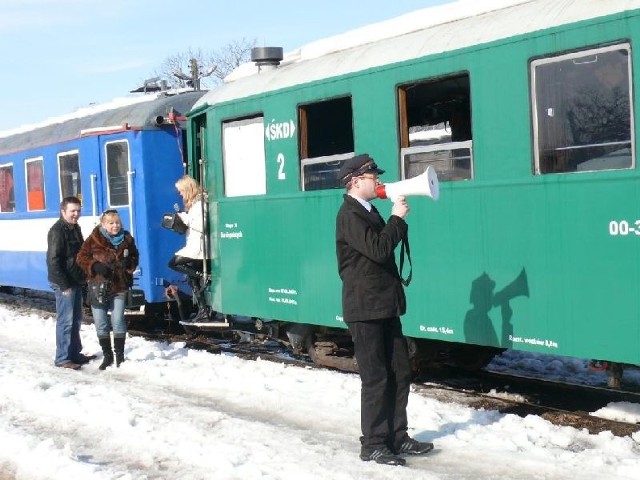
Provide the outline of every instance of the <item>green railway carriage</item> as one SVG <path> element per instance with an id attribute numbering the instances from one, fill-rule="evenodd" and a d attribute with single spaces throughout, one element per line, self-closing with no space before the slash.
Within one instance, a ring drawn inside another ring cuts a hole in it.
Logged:
<path id="1" fill-rule="evenodd" d="M 336 178 L 341 162 L 355 153 L 369 152 L 386 172 L 382 181 L 393 182 L 418 176 L 431 164 L 439 174 L 440 200 L 410 196 L 409 230 L 414 278 L 407 290 L 408 312 L 403 318 L 404 333 L 422 347 L 480 346 L 506 348 L 640 364 L 640 185 L 635 143 L 640 39 L 640 0 L 536 0 L 504 2 L 488 11 L 461 11 L 458 3 L 430 9 L 305 47 L 277 62 L 243 65 L 220 87 L 204 95 L 189 115 L 190 158 L 193 173 L 202 179 L 208 193 L 212 279 L 209 298 L 216 311 L 317 326 L 342 328 L 340 283 L 335 260 L 335 217 L 344 193 Z M 376 202 L 384 217 L 390 213 L 391 202 L 382 199 Z"/>

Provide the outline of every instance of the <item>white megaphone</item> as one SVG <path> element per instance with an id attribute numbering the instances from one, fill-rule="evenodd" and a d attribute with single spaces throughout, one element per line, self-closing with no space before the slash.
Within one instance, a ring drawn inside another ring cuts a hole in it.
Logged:
<path id="1" fill-rule="evenodd" d="M 400 196 L 406 196 L 417 195 L 428 196 L 437 201 L 439 197 L 439 185 L 437 175 L 435 170 L 432 166 L 428 166 L 425 172 L 415 177 L 401 181 L 385 184 L 381 184 L 376 187 L 376 191 L 377 197 L 383 199 L 387 198 L 394 202 Z"/>

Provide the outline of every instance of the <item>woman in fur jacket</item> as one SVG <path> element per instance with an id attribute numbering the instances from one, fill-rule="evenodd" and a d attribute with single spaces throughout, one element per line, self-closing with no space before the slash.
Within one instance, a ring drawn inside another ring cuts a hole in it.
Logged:
<path id="1" fill-rule="evenodd" d="M 103 371 L 114 363 L 114 351 L 117 368 L 124 360 L 124 350 L 127 328 L 124 314 L 128 290 L 133 282 L 133 273 L 138 264 L 139 254 L 133 238 L 129 232 L 123 229 L 120 217 L 116 210 L 107 210 L 102 214 L 100 223 L 83 243 L 76 259 L 77 264 L 83 269 L 87 277 L 88 287 L 87 295 L 92 311 L 98 339 L 103 352 L 103 362 L 98 368 Z M 113 352 L 111 344 L 111 331 L 113 331 Z M 111 311 L 110 319 L 107 311 Z"/>

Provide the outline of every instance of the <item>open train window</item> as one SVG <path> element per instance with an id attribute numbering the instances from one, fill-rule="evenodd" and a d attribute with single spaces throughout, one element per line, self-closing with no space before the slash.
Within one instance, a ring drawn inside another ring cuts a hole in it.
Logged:
<path id="1" fill-rule="evenodd" d="M 256 117 L 224 122 L 222 126 L 223 132 L 223 153 L 224 187 L 225 196 L 229 197 L 266 194 L 266 166 L 264 124 L 264 116 Z"/>
<path id="2" fill-rule="evenodd" d="M 301 187 L 304 191 L 338 188 L 343 187 L 337 176 L 342 162 L 354 155 L 353 117 L 351 97 L 342 97 L 299 106 L 299 157 L 301 161 Z"/>
<path id="3" fill-rule="evenodd" d="M 72 152 L 66 152 L 58 154 L 58 167 L 60 187 L 60 199 L 71 196 L 75 196 L 82 201 L 82 196 L 81 181 L 79 163 L 79 155 L 77 150 Z"/>
<path id="4" fill-rule="evenodd" d="M 469 77 L 467 73 L 438 79 L 416 82 L 398 87 L 400 140 L 401 144 L 401 170 L 402 178 L 411 178 L 424 172 L 430 164 L 436 171 L 440 182 L 465 180 L 473 178 L 473 162 L 470 91 Z"/>
<path id="5" fill-rule="evenodd" d="M 108 195 L 110 207 L 126 206 L 129 205 L 128 173 L 129 169 L 129 146 L 127 141 L 117 141 L 115 142 L 106 143 L 105 147 L 106 153 L 106 168 Z"/>
<path id="6" fill-rule="evenodd" d="M 13 165 L 9 164 L 0 165 L 0 213 L 11 212 L 15 212 L 15 198 L 13 178 Z"/>
<path id="7" fill-rule="evenodd" d="M 621 169 L 634 167 L 633 123 L 630 48 L 629 43 L 602 47 L 531 61 L 533 133 L 534 137 L 535 173 L 539 174 Z"/>
<path id="8" fill-rule="evenodd" d="M 38 211 L 45 210 L 44 176 L 43 169 L 43 160 L 42 156 L 37 158 L 25 160 L 27 196 L 27 211 Z"/>

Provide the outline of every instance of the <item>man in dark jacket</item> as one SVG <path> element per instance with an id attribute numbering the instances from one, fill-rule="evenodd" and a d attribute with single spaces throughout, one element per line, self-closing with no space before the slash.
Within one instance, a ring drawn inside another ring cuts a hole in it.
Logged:
<path id="1" fill-rule="evenodd" d="M 338 175 L 348 190 L 336 219 L 336 246 L 339 274 L 343 282 L 342 295 L 343 318 L 351 333 L 362 384 L 361 397 L 361 460 L 391 465 L 405 465 L 403 454 L 423 454 L 433 449 L 433 443 L 416 441 L 408 436 L 407 407 L 411 376 L 407 345 L 399 318 L 406 311 L 406 300 L 395 260 L 394 250 L 407 234 L 408 227 L 404 219 L 410 210 L 404 197 L 399 197 L 393 205 L 391 216 L 386 224 L 370 200 L 376 198 L 376 188 L 379 183 L 378 176 L 383 173 L 368 154 L 364 154 L 345 160 Z"/>
<path id="2" fill-rule="evenodd" d="M 75 197 L 65 197 L 60 204 L 61 216 L 51 228 L 48 233 L 47 242 L 48 246 L 47 257 L 48 281 L 55 294 L 57 318 L 56 323 L 56 345 L 55 366 L 73 369 L 79 369 L 82 364 L 86 363 L 97 357 L 81 355 L 82 346 L 80 336 L 80 328 L 83 317 L 82 304 L 82 286 L 85 282 L 85 275 L 76 262 L 76 256 L 83 242 L 82 232 L 78 224 L 81 208 L 81 201 Z"/>

